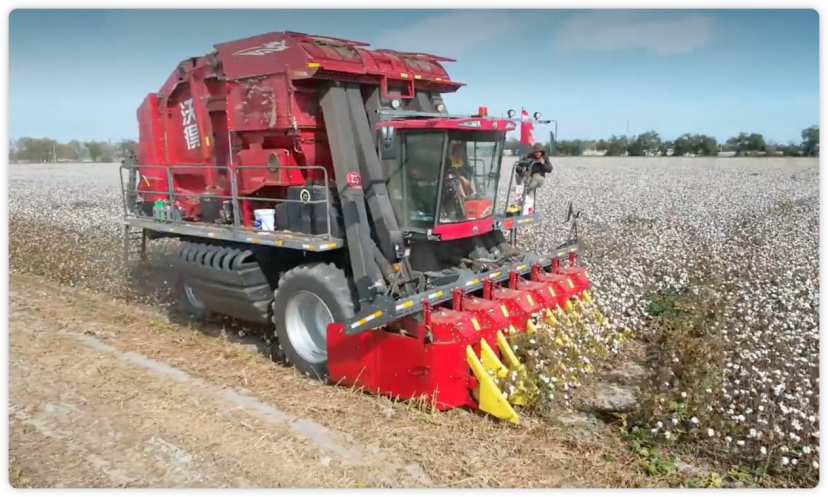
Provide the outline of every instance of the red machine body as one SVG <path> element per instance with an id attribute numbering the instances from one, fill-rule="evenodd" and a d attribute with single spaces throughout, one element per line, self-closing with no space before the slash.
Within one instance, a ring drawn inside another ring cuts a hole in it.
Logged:
<path id="1" fill-rule="evenodd" d="M 238 175 L 238 196 L 251 197 L 286 198 L 285 191 L 288 186 L 302 186 L 325 175 L 332 181 L 335 176 L 316 89 L 320 79 L 378 84 L 386 96 L 391 89 L 404 98 L 414 97 L 415 89 L 442 93 L 455 91 L 464 84 L 451 81 L 440 63 L 451 59 L 425 54 L 366 49 L 366 43 L 292 32 L 265 34 L 215 45 L 215 51 L 207 55 L 184 60 L 157 93 L 148 94 L 138 109 L 139 141 L 136 151 L 141 177 L 140 190 L 147 192 L 168 191 L 170 178 L 186 220 L 198 217 L 198 194 L 231 195 L 226 166 Z M 253 220 L 253 210 L 260 207 L 255 200 L 243 200 L 240 207 L 242 224 L 249 227 Z M 417 123 L 417 127 L 462 128 L 457 120 L 435 119 Z M 322 166 L 318 169 L 282 168 L 271 171 L 242 167 L 246 165 L 261 166 L 265 164 L 284 166 Z M 163 200 L 163 195 L 146 193 L 146 201 Z M 199 166 L 171 169 L 148 166 L 171 166 Z M 393 123 L 403 128 L 409 123 Z"/>
<path id="2" fill-rule="evenodd" d="M 318 183 L 335 184 L 336 174 L 330 145 L 331 133 L 322 114 L 318 88 L 321 82 L 351 82 L 380 88 L 383 97 L 413 100 L 418 92 L 427 92 L 433 102 L 440 102 L 442 93 L 453 92 L 464 85 L 451 80 L 441 63 L 452 60 L 427 54 L 368 49 L 365 43 L 292 32 L 266 34 L 216 45 L 213 53 L 184 60 L 157 93 L 148 94 L 138 109 L 139 141 L 136 151 L 139 177 L 138 190 L 147 203 L 174 197 L 184 223 L 199 222 L 202 206 L 200 195 L 238 196 L 238 214 L 242 227 L 252 226 L 255 210 L 268 205 L 263 199 L 288 198 L 288 188 Z M 473 394 L 481 380 L 473 373 L 466 358 L 468 346 L 482 359 L 481 344 L 485 341 L 502 358 L 496 346 L 499 334 L 525 330 L 528 322 L 580 295 L 589 287 L 587 273 L 572 260 L 569 267 L 559 267 L 556 259 L 549 272 L 534 266 L 529 278 L 519 275 L 527 266 L 502 271 L 510 277 L 504 282 L 499 271 L 482 282 L 482 289 L 468 295 L 462 287 L 451 289 L 451 300 L 434 306 L 422 300 L 422 311 L 377 328 L 355 334 L 346 333 L 346 323 L 333 323 L 327 327 L 327 368 L 331 381 L 403 398 L 426 397 L 440 409 L 462 406 L 478 407 L 479 397 Z M 491 232 L 495 226 L 492 199 L 466 199 L 464 221 L 434 225 L 428 232 L 428 243 L 467 239 Z M 514 121 L 487 117 L 482 107 L 480 115 L 460 119 L 447 117 L 370 122 L 373 133 L 382 125 L 401 130 L 454 130 L 504 133 L 515 128 Z M 362 179 L 358 172 L 349 172 L 346 187 L 362 191 Z M 398 303 L 397 310 L 404 310 L 414 302 Z M 510 229 L 513 221 L 506 219 L 501 228 Z M 378 311 L 353 326 L 381 315 Z"/>

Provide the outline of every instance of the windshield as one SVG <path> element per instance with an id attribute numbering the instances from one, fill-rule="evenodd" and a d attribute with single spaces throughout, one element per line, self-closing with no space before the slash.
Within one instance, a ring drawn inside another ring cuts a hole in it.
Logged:
<path id="1" fill-rule="evenodd" d="M 492 214 L 497 191 L 502 153 L 503 133 L 476 131 L 451 131 L 448 135 L 448 143 L 445 160 L 445 172 L 440 203 L 440 223 L 453 223 L 485 218 Z"/>
<path id="2" fill-rule="evenodd" d="M 504 133 L 483 131 L 406 130 L 400 133 L 401 155 L 399 163 L 386 163 L 387 187 L 399 228 L 427 230 L 433 228 L 438 211 L 441 223 L 451 223 L 485 218 L 492 214 L 498 183 Z"/>

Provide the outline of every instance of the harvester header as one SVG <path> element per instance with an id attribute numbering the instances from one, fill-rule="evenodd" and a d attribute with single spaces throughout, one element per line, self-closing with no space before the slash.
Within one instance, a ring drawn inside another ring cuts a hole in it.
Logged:
<path id="1" fill-rule="evenodd" d="M 138 110 L 139 141 L 135 159 L 124 162 L 125 248 L 136 231 L 142 243 L 157 237 L 178 237 L 181 302 L 189 312 L 202 317 L 215 313 L 273 326 L 269 337 L 273 356 L 312 376 L 403 398 L 426 396 L 441 409 L 467 405 L 517 423 L 512 405 L 525 402 L 531 389 L 505 393 L 495 385 L 500 375 L 522 369 L 508 343 L 515 334 L 533 330 L 536 322 L 583 296 L 589 284 L 585 269 L 577 266 L 577 235 L 538 255 L 517 248 L 516 229 L 532 225 L 540 215 L 496 211 L 505 134 L 515 128 L 515 116 L 491 117 L 484 106 L 475 115 L 450 115 L 442 96 L 464 86 L 451 80 L 442 63 L 452 60 L 427 54 L 368 49 L 366 43 L 294 32 L 270 33 L 215 45 L 213 53 L 183 61 L 158 92 L 148 94 Z"/>

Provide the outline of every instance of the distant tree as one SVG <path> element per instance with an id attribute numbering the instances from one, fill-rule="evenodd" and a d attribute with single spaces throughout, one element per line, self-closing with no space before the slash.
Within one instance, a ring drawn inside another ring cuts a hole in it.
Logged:
<path id="1" fill-rule="evenodd" d="M 595 150 L 600 152 L 608 150 L 608 143 L 605 139 L 601 139 L 596 142 L 595 146 Z"/>
<path id="2" fill-rule="evenodd" d="M 630 140 L 625 136 L 620 136 L 612 135 L 607 142 L 607 149 L 606 156 L 620 156 L 626 154 L 629 147 Z"/>
<path id="3" fill-rule="evenodd" d="M 582 140 L 572 140 L 570 141 L 562 141 L 557 143 L 555 148 L 552 153 L 557 156 L 582 156 L 586 145 Z"/>
<path id="4" fill-rule="evenodd" d="M 104 142 L 91 141 L 84 144 L 90 158 L 94 162 L 99 162 L 103 158 L 104 154 Z"/>
<path id="5" fill-rule="evenodd" d="M 82 160 L 84 155 L 85 151 L 83 144 L 77 140 L 72 140 L 66 144 L 67 158 L 68 159 L 75 162 Z"/>
<path id="6" fill-rule="evenodd" d="M 785 145 L 781 148 L 783 155 L 789 157 L 798 157 L 803 155 L 803 152 L 801 144 L 794 143 L 793 141 L 789 141 L 789 143 Z"/>
<path id="7" fill-rule="evenodd" d="M 802 151 L 806 156 L 818 155 L 819 151 L 820 138 L 819 137 L 819 125 L 813 125 L 801 131 L 802 143 Z"/>
<path id="8" fill-rule="evenodd" d="M 741 132 L 737 137 L 730 138 L 727 142 L 730 148 L 735 151 L 737 156 L 747 155 L 753 155 L 765 151 L 765 141 L 762 134 Z"/>
<path id="9" fill-rule="evenodd" d="M 656 131 L 649 131 L 638 135 L 636 139 L 630 142 L 627 151 L 630 156 L 651 156 L 657 154 L 661 146 L 661 139 Z"/>
<path id="10" fill-rule="evenodd" d="M 693 135 L 693 145 L 694 153 L 699 156 L 717 156 L 719 152 L 719 148 L 717 140 L 714 137 L 706 135 Z"/>
<path id="11" fill-rule="evenodd" d="M 695 145 L 693 135 L 689 133 L 685 133 L 674 140 L 673 145 L 673 157 L 680 157 L 686 155 L 695 153 Z"/>
<path id="12" fill-rule="evenodd" d="M 131 157 L 135 155 L 135 150 L 137 143 L 133 140 L 125 139 L 118 142 L 117 149 L 117 155 L 122 158 L 126 158 Z"/>
<path id="13" fill-rule="evenodd" d="M 48 138 L 39 138 L 21 137 L 17 143 L 17 158 L 22 161 L 37 162 L 51 162 L 55 160 L 56 149 L 58 145 L 58 141 Z"/>

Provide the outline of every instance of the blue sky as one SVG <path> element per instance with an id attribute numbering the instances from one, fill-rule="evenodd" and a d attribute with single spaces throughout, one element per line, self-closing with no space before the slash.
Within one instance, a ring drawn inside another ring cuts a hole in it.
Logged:
<path id="1" fill-rule="evenodd" d="M 10 14 L 9 57 L 10 136 L 48 136 L 62 141 L 102 139 L 138 138 L 135 111 L 145 94 L 157 91 L 181 59 L 209 52 L 215 43 L 273 31 L 290 30 L 370 42 L 373 47 L 426 52 L 458 59 L 445 65 L 452 79 L 469 84 L 446 99 L 450 112 L 470 112 L 485 104 L 493 115 L 522 106 L 559 121 L 559 139 L 599 138 L 654 129 L 667 139 L 685 132 L 706 133 L 723 140 L 742 131 L 759 132 L 775 142 L 799 141 L 802 128 L 819 123 L 819 14 L 813 10 L 298 10 L 15 10 Z"/>

